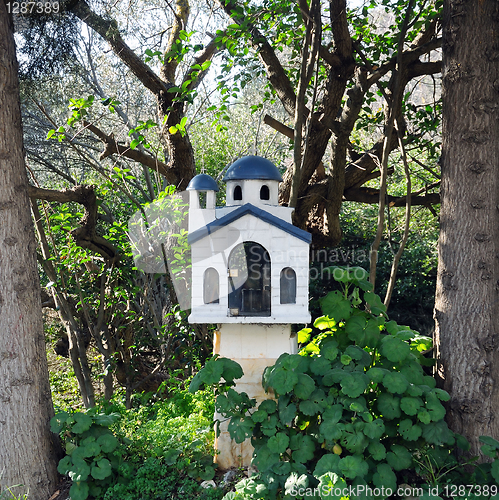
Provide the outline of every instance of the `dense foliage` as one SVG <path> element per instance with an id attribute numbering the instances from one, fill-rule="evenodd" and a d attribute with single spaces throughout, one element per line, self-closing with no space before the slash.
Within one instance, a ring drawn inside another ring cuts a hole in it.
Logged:
<path id="1" fill-rule="evenodd" d="M 190 391 L 205 385 L 215 387 L 217 411 L 228 420 L 228 431 L 237 443 L 250 437 L 254 448 L 253 462 L 260 474 L 238 484 L 236 493 L 228 494 L 225 499 L 247 498 L 252 499 L 303 498 L 306 494 L 295 494 L 298 489 L 319 488 L 321 498 L 333 498 L 322 493 L 327 485 L 336 488 L 353 487 L 359 498 L 370 498 L 368 487 L 378 492 L 376 496 L 386 498 L 396 491 L 398 485 L 405 483 L 428 490 L 436 486 L 447 495 L 445 484 L 489 485 L 499 478 L 499 462 L 479 465 L 470 475 L 459 463 L 457 449 L 467 450 L 470 446 L 465 439 L 449 430 L 444 420 L 445 409 L 441 401 L 449 401 L 449 394 L 436 387 L 435 379 L 423 370 L 433 362 L 423 356 L 431 347 L 431 339 L 387 319 L 386 309 L 366 279 L 366 272 L 361 268 L 335 268 L 332 275 L 341 285 L 342 291 L 332 291 L 320 301 L 324 315 L 316 319 L 313 329 L 307 328 L 299 332 L 299 341 L 303 346 L 299 355 L 283 354 L 263 375 L 264 388 L 275 396 L 258 404 L 233 388 L 234 380 L 242 376 L 241 368 L 233 360 L 214 358 L 191 381 Z M 495 458 L 495 440 L 483 438 L 491 447 L 486 450 Z"/>

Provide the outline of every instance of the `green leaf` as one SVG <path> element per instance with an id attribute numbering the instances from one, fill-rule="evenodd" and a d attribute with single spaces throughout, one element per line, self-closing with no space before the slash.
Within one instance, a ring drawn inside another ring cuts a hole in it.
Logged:
<path id="1" fill-rule="evenodd" d="M 136 148 L 140 143 L 141 141 L 139 139 L 135 139 L 131 141 L 130 146 L 131 149 L 136 149 Z"/>
<path id="2" fill-rule="evenodd" d="M 350 340 L 363 345 L 365 341 L 365 336 L 364 329 L 367 322 L 365 316 L 357 314 L 348 319 L 345 324 L 345 330 Z"/>
<path id="3" fill-rule="evenodd" d="M 320 354 L 323 357 L 327 360 L 332 361 L 336 359 L 339 351 L 338 350 L 338 342 L 335 340 L 327 340 L 329 341 L 325 342 L 321 345 Z"/>
<path id="4" fill-rule="evenodd" d="M 274 390 L 277 394 L 285 394 L 291 392 L 295 386 L 298 382 L 298 374 L 293 371 L 287 370 L 281 368 L 277 368 L 272 371 L 269 380 L 269 384 Z"/>
<path id="5" fill-rule="evenodd" d="M 352 424 L 346 425 L 346 426 L 341 439 L 341 444 L 347 448 L 351 453 L 357 454 L 361 454 L 367 447 L 369 443 L 367 438 L 363 433 L 361 429 L 357 430 L 352 428 Z"/>
<path id="6" fill-rule="evenodd" d="M 316 415 L 320 410 L 322 408 L 316 402 L 306 399 L 299 403 L 299 408 L 301 412 L 305 415 L 310 416 Z"/>
<path id="7" fill-rule="evenodd" d="M 255 425 L 253 421 L 250 417 L 232 417 L 228 425 L 228 430 L 232 439 L 233 439 L 238 443 L 242 443 L 246 438 L 251 437 L 254 426 Z"/>
<path id="8" fill-rule="evenodd" d="M 120 415 L 116 413 L 111 413 L 113 414 L 99 414 L 94 416 L 94 420 L 96 424 L 106 427 L 109 427 L 114 423 L 119 420 L 120 416 Z"/>
<path id="9" fill-rule="evenodd" d="M 386 450 L 383 444 L 378 441 L 374 441 L 369 444 L 368 448 L 367 448 L 373 459 L 379 461 L 384 460 L 386 457 Z"/>
<path id="10" fill-rule="evenodd" d="M 339 465 L 340 460 L 340 456 L 332 453 L 328 453 L 330 454 L 323 455 L 318 461 L 315 467 L 314 472 L 314 477 L 319 477 L 329 472 L 336 473 L 340 473 L 341 471 Z"/>
<path id="11" fill-rule="evenodd" d="M 90 468 L 88 464 L 82 459 L 76 459 L 73 457 L 73 464 L 68 472 L 69 477 L 74 481 L 86 481 L 90 473 Z"/>
<path id="12" fill-rule="evenodd" d="M 344 354 L 342 354 L 340 359 L 341 363 L 346 366 L 349 365 L 352 360 L 352 357 L 348 355 Z"/>
<path id="13" fill-rule="evenodd" d="M 311 335 L 312 329 L 310 328 L 304 328 L 298 332 L 297 335 L 297 342 L 300 343 L 304 343 L 309 342 Z"/>
<path id="14" fill-rule="evenodd" d="M 387 393 L 381 393 L 378 398 L 377 402 L 377 406 L 379 411 L 381 415 L 388 419 L 394 419 L 400 417 L 401 413 L 400 408 L 400 402 L 399 398 L 395 397 L 391 394 Z"/>
<path id="15" fill-rule="evenodd" d="M 398 372 L 387 372 L 383 378 L 382 383 L 386 388 L 390 392 L 394 394 L 403 394 L 407 389 L 409 384 L 405 376 Z"/>
<path id="16" fill-rule="evenodd" d="M 340 383 L 342 388 L 342 392 L 348 396 L 352 398 L 356 398 L 363 394 L 367 387 L 369 383 L 369 379 L 364 373 L 356 372 L 350 373 L 345 373 Z"/>
<path id="17" fill-rule="evenodd" d="M 378 315 L 386 312 L 386 307 L 381 300 L 379 296 L 372 292 L 364 292 L 364 298 L 365 302 L 369 305 L 371 311 L 374 315 Z"/>
<path id="18" fill-rule="evenodd" d="M 497 450 L 499 450 L 499 441 L 498 441 L 493 438 L 489 436 L 479 436 L 479 441 L 488 445 L 493 448 Z"/>
<path id="19" fill-rule="evenodd" d="M 410 354 L 410 347 L 408 343 L 397 338 L 390 336 L 385 336 L 381 342 L 381 354 L 388 358 L 391 362 L 401 362 L 405 360 Z"/>
<path id="20" fill-rule="evenodd" d="M 393 491 L 396 491 L 397 485 L 397 481 L 396 476 L 391 467 L 387 463 L 382 463 L 377 466 L 377 471 L 373 476 L 373 484 L 379 488 L 390 489 Z"/>
<path id="21" fill-rule="evenodd" d="M 51 138 L 55 133 L 56 132 L 55 129 L 51 129 L 47 134 L 46 138 L 47 140 Z"/>
<path id="22" fill-rule="evenodd" d="M 69 491 L 71 500 L 87 500 L 89 493 L 89 487 L 87 483 L 80 481 L 73 483 Z"/>
<path id="23" fill-rule="evenodd" d="M 253 460 L 255 466 L 259 468 L 257 469 L 261 472 L 265 471 L 269 469 L 280 461 L 280 456 L 278 453 L 272 452 L 267 446 L 263 446 L 257 450 Z"/>
<path id="24" fill-rule="evenodd" d="M 412 464 L 412 456 L 410 452 L 403 446 L 395 444 L 391 446 L 391 451 L 387 453 L 387 461 L 390 466 L 397 471 L 398 471 L 410 468 Z"/>
<path id="25" fill-rule="evenodd" d="M 321 307 L 324 314 L 333 319 L 337 322 L 347 320 L 351 316 L 352 312 L 352 307 L 350 301 L 343 296 L 339 291 L 333 291 L 328 293 L 328 295 L 320 300 Z"/>
<path id="26" fill-rule="evenodd" d="M 326 316 L 322 316 L 322 317 L 317 318 L 314 323 L 314 327 L 323 330 L 334 328 L 335 324 L 336 326 L 336 321 Z"/>
<path id="27" fill-rule="evenodd" d="M 330 370 L 325 374 L 323 378 L 322 383 L 327 386 L 331 386 L 338 383 L 343 379 L 344 375 L 346 372 L 344 370 L 337 368 Z"/>
<path id="28" fill-rule="evenodd" d="M 343 433 L 344 425 L 338 423 L 333 420 L 329 420 L 324 418 L 322 423 L 320 425 L 320 432 L 323 437 L 327 440 L 332 442 L 341 439 Z"/>
<path id="29" fill-rule="evenodd" d="M 251 416 L 252 420 L 256 423 L 259 423 L 264 421 L 267 420 L 268 416 L 268 414 L 266 411 L 258 409 L 258 410 L 254 412 Z"/>
<path id="30" fill-rule="evenodd" d="M 70 456 L 66 456 L 60 460 L 57 468 L 58 472 L 62 475 L 66 475 L 69 471 L 73 464 L 72 460 Z"/>
<path id="31" fill-rule="evenodd" d="M 421 410 L 423 411 L 419 411 L 417 415 L 418 419 L 419 420 L 424 424 L 428 424 L 431 422 L 431 418 L 429 413 L 425 410 Z"/>
<path id="32" fill-rule="evenodd" d="M 331 365 L 330 361 L 326 358 L 321 356 L 322 357 L 314 357 L 311 362 L 310 367 L 311 372 L 315 375 L 323 375 L 329 371 L 331 367 Z"/>
<path id="33" fill-rule="evenodd" d="M 80 448 L 85 448 L 86 452 L 86 457 L 92 457 L 97 456 L 101 452 L 101 448 L 99 444 L 95 441 L 95 438 L 91 437 L 89 437 L 82 441 L 80 445 Z"/>
<path id="34" fill-rule="evenodd" d="M 57 413 L 54 417 L 52 417 L 50 421 L 50 425 L 51 431 L 57 434 L 59 434 L 70 416 L 70 414 L 64 411 L 62 411 Z"/>
<path id="35" fill-rule="evenodd" d="M 172 465 L 176 463 L 177 459 L 181 454 L 181 450 L 175 449 L 170 449 L 165 452 L 163 456 L 164 459 L 166 464 L 171 466 Z"/>
<path id="36" fill-rule="evenodd" d="M 277 409 L 277 404 L 275 400 L 268 399 L 261 402 L 258 408 L 259 410 L 263 410 L 269 414 L 275 413 Z"/>
<path id="37" fill-rule="evenodd" d="M 218 362 L 222 363 L 223 369 L 222 376 L 227 382 L 232 383 L 236 379 L 242 378 L 244 374 L 241 366 L 235 361 L 231 359 L 227 358 L 218 358 Z"/>
<path id="38" fill-rule="evenodd" d="M 426 409 L 428 412 L 432 421 L 438 421 L 443 419 L 446 413 L 445 409 L 438 399 L 436 395 L 432 393 L 426 394 Z"/>
<path id="39" fill-rule="evenodd" d="M 417 397 L 403 397 L 400 401 L 400 407 L 405 414 L 412 416 L 416 415 L 420 410 L 423 405 L 423 401 Z"/>
<path id="40" fill-rule="evenodd" d="M 290 440 L 287 434 L 283 432 L 279 432 L 274 436 L 270 437 L 267 443 L 268 449 L 273 453 L 278 453 L 280 454 L 285 453 L 289 445 Z"/>
<path id="41" fill-rule="evenodd" d="M 279 417 L 280 421 L 284 424 L 287 424 L 293 420 L 296 415 L 296 413 L 297 409 L 295 404 L 290 404 L 286 406 L 282 405 L 283 406 L 279 405 Z"/>
<path id="42" fill-rule="evenodd" d="M 441 420 L 437 422 L 430 422 L 429 424 L 423 425 L 423 432 L 422 436 L 428 443 L 437 445 L 438 446 L 445 444 L 453 444 L 455 440 L 453 433 L 449 429 L 445 421 Z"/>
<path id="43" fill-rule="evenodd" d="M 99 444 L 101 448 L 104 453 L 110 453 L 114 451 L 117 447 L 119 443 L 118 442 L 117 438 L 113 435 L 109 433 L 107 433 L 102 435 L 97 439 L 97 443 Z"/>
<path id="44" fill-rule="evenodd" d="M 223 373 L 224 369 L 224 363 L 219 360 L 221 359 L 216 359 L 214 360 L 210 360 L 206 363 L 205 367 L 200 370 L 201 378 L 202 382 L 207 385 L 210 385 L 219 383 Z"/>
<path id="45" fill-rule="evenodd" d="M 303 400 L 308 399 L 315 389 L 316 387 L 314 380 L 308 375 L 303 373 L 298 373 L 298 381 L 294 389 L 294 392 L 297 397 Z"/>
<path id="46" fill-rule="evenodd" d="M 106 458 L 102 458 L 102 459 L 98 461 L 96 465 L 92 466 L 91 470 L 91 474 L 94 479 L 98 480 L 102 480 L 111 475 L 112 471 L 111 463 Z"/>
<path id="47" fill-rule="evenodd" d="M 376 367 L 371 367 L 366 373 L 372 382 L 376 383 L 380 383 L 385 375 L 385 374 L 389 372 L 385 369 L 380 368 Z"/>
<path id="48" fill-rule="evenodd" d="M 434 388 L 432 392 L 438 397 L 438 399 L 445 402 L 450 400 L 450 394 L 443 390 L 438 388 Z"/>
<path id="49" fill-rule="evenodd" d="M 424 373 L 422 368 L 420 364 L 415 361 L 413 361 L 408 364 L 404 364 L 401 368 L 400 372 L 403 374 L 410 383 L 418 385 L 423 384 L 423 377 Z"/>
<path id="50" fill-rule="evenodd" d="M 381 336 L 379 327 L 377 319 L 369 319 L 364 331 L 365 335 L 365 342 L 366 346 L 373 348 L 377 347 L 379 340 Z"/>
<path id="51" fill-rule="evenodd" d="M 412 421 L 409 419 L 405 419 L 400 422 L 399 427 L 399 433 L 405 440 L 410 441 L 415 441 L 422 435 L 422 430 L 420 426 L 416 424 L 413 425 Z"/>
<path id="52" fill-rule="evenodd" d="M 316 444 L 310 435 L 306 435 L 297 434 L 292 436 L 290 442 L 290 448 L 294 450 L 292 456 L 293 460 L 299 463 L 304 463 L 314 458 Z"/>
<path id="53" fill-rule="evenodd" d="M 491 467 L 491 474 L 497 483 L 499 483 L 499 460 L 496 459 L 492 464 Z"/>
<path id="54" fill-rule="evenodd" d="M 454 435 L 456 440 L 456 446 L 465 451 L 469 451 L 471 446 L 470 445 L 469 441 L 463 436 L 459 434 L 455 433 Z"/>
<path id="55" fill-rule="evenodd" d="M 84 413 L 74 413 L 73 417 L 76 423 L 72 426 L 71 431 L 76 434 L 81 434 L 89 429 L 92 425 L 93 421 L 91 417 Z"/>
<path id="56" fill-rule="evenodd" d="M 344 458 L 340 459 L 339 466 L 340 470 L 345 477 L 352 479 L 359 477 L 364 477 L 368 472 L 369 468 L 367 462 L 365 462 L 362 456 L 358 455 L 351 455 Z"/>
<path id="57" fill-rule="evenodd" d="M 385 427 L 384 423 L 382 419 L 376 419 L 371 422 L 366 423 L 363 429 L 364 434 L 370 439 L 375 440 L 379 440 L 385 431 Z"/>

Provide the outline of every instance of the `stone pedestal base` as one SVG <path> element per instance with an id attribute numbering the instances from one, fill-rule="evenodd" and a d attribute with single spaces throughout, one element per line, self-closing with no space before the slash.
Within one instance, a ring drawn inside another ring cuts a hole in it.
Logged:
<path id="1" fill-rule="evenodd" d="M 296 336 L 291 336 L 290 325 L 234 324 L 224 324 L 215 332 L 214 343 L 214 353 L 233 360 L 240 364 L 245 375 L 237 381 L 236 390 L 247 393 L 250 398 L 255 398 L 258 403 L 270 397 L 262 388 L 262 375 L 265 368 L 275 363 L 276 359 L 283 353 L 297 353 L 297 343 Z M 220 452 L 215 459 L 221 469 L 228 469 L 233 467 L 250 466 L 253 450 L 249 439 L 239 445 L 231 440 L 227 430 L 228 422 L 220 424 L 220 434 L 215 441 L 215 448 Z M 218 414 L 215 418 L 221 418 Z"/>

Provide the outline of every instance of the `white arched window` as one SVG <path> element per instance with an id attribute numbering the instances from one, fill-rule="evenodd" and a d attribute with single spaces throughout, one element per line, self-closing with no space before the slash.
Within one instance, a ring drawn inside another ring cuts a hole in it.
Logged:
<path id="1" fill-rule="evenodd" d="M 280 304 L 292 304 L 296 303 L 296 274 L 294 270 L 290 267 L 286 267 L 281 270 L 280 277 Z"/>
<path id="2" fill-rule="evenodd" d="M 219 303 L 219 274 L 216 269 L 212 268 L 207 268 L 204 273 L 203 288 L 203 300 L 205 304 Z"/>

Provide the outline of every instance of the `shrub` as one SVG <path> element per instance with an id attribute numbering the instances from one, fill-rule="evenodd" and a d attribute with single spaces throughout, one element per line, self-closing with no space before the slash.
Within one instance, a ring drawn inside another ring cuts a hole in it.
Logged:
<path id="1" fill-rule="evenodd" d="M 451 432 L 444 421 L 445 411 L 442 401 L 449 401 L 449 394 L 436 387 L 435 379 L 425 374 L 423 366 L 433 363 L 423 357 L 423 352 L 430 349 L 432 340 L 388 319 L 380 298 L 372 292 L 362 268 L 335 268 L 332 275 L 342 286 L 342 291 L 332 291 L 320 301 L 324 315 L 315 320 L 314 329 L 307 328 L 300 331 L 298 339 L 303 346 L 299 355 L 284 354 L 262 375 L 265 390 L 274 392 L 275 398 L 263 401 L 259 406 L 244 393 L 239 394 L 231 387 L 243 371 L 234 361 L 219 358 L 209 361 L 191 382 L 193 392 L 203 385 L 213 385 L 217 394 L 216 405 L 219 413 L 230 420 L 228 428 L 232 438 L 239 443 L 250 436 L 254 448 L 253 463 L 260 471 L 257 477 L 242 481 L 225 499 L 241 498 L 262 499 L 297 498 L 298 487 L 353 486 L 358 493 L 377 487 L 381 497 L 389 497 L 404 480 L 424 481 L 414 473 L 423 454 L 430 456 L 438 466 L 448 470 L 456 467 L 457 462 L 452 453 L 452 446 L 466 448 L 468 444 L 465 439 Z M 332 498 L 329 492 L 320 498 Z"/>
<path id="2" fill-rule="evenodd" d="M 104 403 L 101 409 L 94 408 L 85 412 L 60 412 L 51 421 L 52 429 L 63 437 L 67 455 L 60 461 L 58 470 L 62 474 L 67 474 L 74 481 L 70 491 L 72 500 L 99 499 L 154 500 L 182 498 L 186 500 L 195 499 L 215 500 L 224 496 L 221 488 L 207 489 L 201 488 L 199 481 L 213 479 L 216 466 L 213 462 L 213 395 L 201 391 L 194 395 L 179 387 L 172 398 L 152 402 L 145 397 L 142 406 L 128 410 L 118 397 L 111 403 Z"/>

